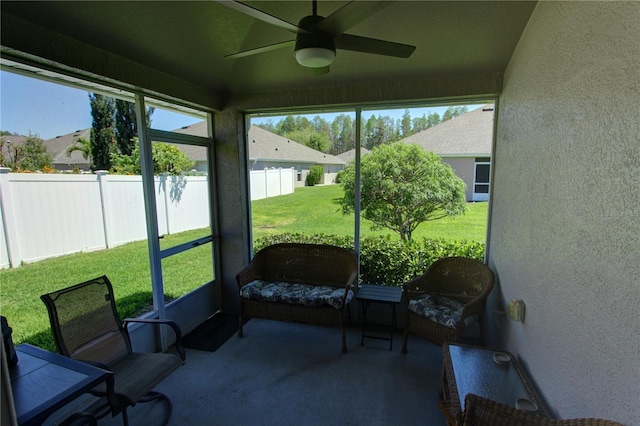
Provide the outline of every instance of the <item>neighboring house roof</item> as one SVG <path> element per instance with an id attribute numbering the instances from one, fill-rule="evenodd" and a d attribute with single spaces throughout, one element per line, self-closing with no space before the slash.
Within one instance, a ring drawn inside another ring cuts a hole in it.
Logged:
<path id="1" fill-rule="evenodd" d="M 84 159 L 80 151 L 74 151 L 68 157 L 66 150 L 75 143 L 78 139 L 82 138 L 88 141 L 90 138 L 91 128 L 78 130 L 74 132 L 42 141 L 52 156 L 52 163 L 54 167 L 57 165 L 76 165 L 80 168 L 88 169 L 90 165 L 88 159 Z"/>
<path id="2" fill-rule="evenodd" d="M 0 148 L 2 150 L 1 154 L 8 160 L 13 159 L 13 154 L 11 146 L 22 146 L 27 138 L 26 136 L 16 135 L 4 135 L 0 137 L 4 143 Z M 6 167 L 6 164 L 0 164 L 1 167 Z"/>
<path id="3" fill-rule="evenodd" d="M 354 149 L 347 151 L 337 155 L 337 157 L 348 163 L 348 162 L 355 161 L 355 155 L 356 151 L 357 150 Z M 360 153 L 361 158 L 370 152 L 369 150 L 365 148 L 361 148 Z"/>
<path id="4" fill-rule="evenodd" d="M 493 133 L 494 106 L 490 104 L 453 118 L 399 141 L 408 144 L 413 144 L 421 146 L 427 151 L 432 151 L 442 157 L 466 157 L 491 156 L 492 149 Z"/>
<path id="5" fill-rule="evenodd" d="M 207 137 L 207 126 L 206 121 L 199 121 L 199 122 L 176 129 L 175 128 L 172 132 L 201 137 Z"/>
<path id="6" fill-rule="evenodd" d="M 345 161 L 335 156 L 318 151 L 296 142 L 275 134 L 256 126 L 251 126 L 248 135 L 248 147 L 250 160 L 267 161 L 302 162 L 325 164 L 345 164 Z"/>
<path id="7" fill-rule="evenodd" d="M 250 160 L 259 161 L 284 162 L 300 162 L 326 164 L 344 164 L 345 161 L 335 156 L 318 151 L 301 144 L 268 131 L 256 126 L 251 126 L 248 135 L 248 147 Z M 198 136 L 205 136 L 207 133 L 206 121 L 202 121 L 197 123 L 174 130 L 174 132 Z M 195 159 L 186 149 L 182 149 L 193 159 Z M 195 148 L 193 147 L 183 147 L 186 148 Z"/>
<path id="8" fill-rule="evenodd" d="M 332 155 L 323 153 L 296 142 L 270 132 L 256 126 L 252 126 L 249 131 L 249 156 L 251 160 L 277 162 L 299 162 L 321 164 L 344 164 L 348 162 Z M 54 167 L 58 165 L 70 166 L 75 165 L 84 169 L 89 169 L 89 161 L 84 159 L 79 151 L 74 151 L 69 157 L 65 151 L 81 137 L 89 141 L 91 128 L 81 130 L 42 141 L 52 155 Z M 193 161 L 206 161 L 206 148 L 198 146 L 180 144 L 176 145 Z M 205 120 L 173 131 L 177 133 L 203 137 L 207 135 L 207 128 Z M 2 138 L 16 144 L 23 144 L 27 137 L 9 135 Z M 363 148 L 363 154 L 368 151 Z"/>
<path id="9" fill-rule="evenodd" d="M 206 148 L 201 146 L 187 145 L 180 144 L 182 145 L 176 145 L 193 161 L 200 161 L 202 162 L 207 161 L 207 157 Z M 195 136 L 207 137 L 208 133 L 207 128 L 206 121 L 201 121 L 194 124 L 186 126 L 173 130 L 173 132 L 178 133 Z"/>
<path id="10" fill-rule="evenodd" d="M 54 138 L 43 140 L 43 144 L 51 155 L 54 168 L 59 165 L 66 167 L 76 165 L 81 168 L 89 169 L 89 161 L 84 159 L 81 152 L 75 151 L 68 157 L 66 152 L 67 148 L 74 144 L 79 138 L 83 138 L 89 141 L 90 135 L 90 129 L 82 129 L 65 135 L 57 136 Z M 10 135 L 6 135 L 1 138 L 11 144 L 20 146 L 24 144 L 28 137 L 24 136 Z M 2 150 L 6 155 L 8 148 L 6 143 Z"/>

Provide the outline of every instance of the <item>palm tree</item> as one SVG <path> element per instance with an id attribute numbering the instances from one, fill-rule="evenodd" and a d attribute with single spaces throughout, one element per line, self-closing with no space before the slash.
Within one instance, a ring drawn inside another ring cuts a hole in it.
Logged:
<path id="1" fill-rule="evenodd" d="M 91 152 L 91 148 L 90 141 L 86 139 L 82 138 L 78 138 L 74 143 L 67 148 L 66 153 L 68 157 L 75 151 L 79 151 L 82 155 L 85 160 L 90 160 Z"/>

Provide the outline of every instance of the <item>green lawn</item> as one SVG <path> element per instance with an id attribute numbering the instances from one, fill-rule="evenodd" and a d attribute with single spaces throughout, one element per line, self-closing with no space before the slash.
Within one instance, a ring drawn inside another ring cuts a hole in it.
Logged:
<path id="1" fill-rule="evenodd" d="M 0 271 L 0 313 L 8 318 L 16 344 L 24 342 L 54 350 L 52 337 L 50 333 L 47 313 L 44 303 L 39 299 L 40 295 L 73 285 L 106 274 L 112 282 L 119 312 L 122 318 L 137 315 L 152 307 L 152 296 L 147 240 L 130 243 L 108 250 L 67 255 Z M 213 280 L 211 250 L 208 244 L 178 255 L 163 260 L 165 291 L 165 298 L 167 302 L 191 291 L 204 283 Z M 167 236 L 162 240 L 165 246 L 175 245 L 202 236 L 204 230 L 195 230 Z"/>
<path id="2" fill-rule="evenodd" d="M 72 254 L 0 271 L 0 313 L 8 318 L 16 344 L 26 342 L 54 350 L 46 309 L 39 296 L 104 274 L 108 275 L 113 284 L 119 312 L 122 317 L 133 316 L 149 308 L 152 303 L 147 241 L 139 241 L 104 251 Z M 339 185 L 297 188 L 294 194 L 254 201 L 252 207 L 254 239 L 266 235 L 292 232 L 312 234 L 318 233 L 344 235 L 354 235 L 354 215 L 342 215 L 338 202 L 343 192 Z M 163 274 L 165 285 L 165 299 L 169 301 L 186 293 L 213 279 L 211 250 L 208 244 L 163 260 Z M 487 203 L 472 203 L 465 215 L 420 225 L 414 234 L 414 239 L 426 238 L 485 241 Z M 194 230 L 164 237 L 162 242 L 164 248 L 205 236 L 207 230 Z M 362 225 L 362 235 L 373 234 L 366 220 Z"/>
<path id="3" fill-rule="evenodd" d="M 252 218 L 254 239 L 267 235 L 289 232 L 320 233 L 342 235 L 354 233 L 354 214 L 343 215 L 339 203 L 343 193 L 340 185 L 321 186 L 297 188 L 293 194 L 252 201 Z M 420 240 L 424 238 L 435 239 L 449 239 L 485 242 L 488 203 L 482 203 L 469 203 L 467 212 L 461 216 L 446 218 L 431 222 L 424 223 L 418 226 L 413 235 L 413 239 Z M 361 226 L 361 235 L 381 234 L 398 235 L 388 230 L 371 231 L 369 221 L 363 220 Z"/>

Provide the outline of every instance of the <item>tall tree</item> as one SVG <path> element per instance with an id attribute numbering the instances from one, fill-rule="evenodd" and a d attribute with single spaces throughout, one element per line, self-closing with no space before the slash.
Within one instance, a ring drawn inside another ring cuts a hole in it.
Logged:
<path id="1" fill-rule="evenodd" d="M 411 240 L 412 233 L 420 223 L 462 213 L 466 209 L 465 184 L 455 173 L 450 166 L 442 162 L 440 158 L 432 152 L 427 152 L 419 146 L 396 143 L 377 147 L 362 159 L 361 168 L 361 215 L 373 223 L 373 228 L 387 228 L 398 234 L 402 240 Z M 341 202 L 344 214 L 354 210 L 355 191 L 355 174 L 354 165 L 349 165 L 343 172 L 340 179 L 345 194 Z"/>
<path id="2" fill-rule="evenodd" d="M 447 108 L 447 109 L 443 114 L 442 120 L 443 122 L 465 113 L 469 111 L 468 110 L 467 106 L 451 106 Z"/>
<path id="3" fill-rule="evenodd" d="M 331 126 L 332 144 L 330 153 L 334 155 L 340 154 L 355 148 L 355 124 L 351 116 L 347 114 L 340 114 L 333 119 Z"/>
<path id="4" fill-rule="evenodd" d="M 297 130 L 303 130 L 309 128 L 311 125 L 311 123 L 306 117 L 302 116 L 296 116 L 294 119 L 294 129 Z"/>
<path id="5" fill-rule="evenodd" d="M 429 114 L 427 120 L 427 128 L 429 128 L 437 125 L 441 123 L 441 119 L 438 113 L 434 111 L 434 113 Z"/>
<path id="6" fill-rule="evenodd" d="M 378 123 L 378 119 L 375 115 L 371 115 L 364 124 L 364 129 L 363 134 L 364 144 L 363 142 L 364 147 L 371 150 L 382 142 L 382 136 L 380 133 Z"/>
<path id="7" fill-rule="evenodd" d="M 420 117 L 416 117 L 412 119 L 412 133 L 415 134 L 427 129 L 428 127 L 427 123 L 428 123 L 427 119 L 426 114 L 424 114 Z"/>
<path id="8" fill-rule="evenodd" d="M 400 124 L 400 135 L 403 139 L 409 136 L 413 133 L 412 130 L 412 122 L 410 113 L 409 109 L 406 109 L 402 117 Z"/>
<path id="9" fill-rule="evenodd" d="M 317 132 L 311 127 L 307 127 L 307 128 L 290 132 L 283 135 L 286 139 L 292 140 L 318 151 L 324 152 L 328 152 L 330 144 L 328 136 Z"/>
<path id="10" fill-rule="evenodd" d="M 137 137 L 137 126 L 135 108 L 135 104 L 121 99 L 116 99 L 115 102 L 115 121 L 114 119 L 116 144 L 120 154 L 130 155 L 134 148 L 134 138 Z"/>
<path id="11" fill-rule="evenodd" d="M 289 115 L 283 119 L 278 122 L 276 126 L 276 133 L 279 135 L 283 135 L 287 133 L 292 132 L 296 130 L 296 123 L 294 117 Z"/>
<path id="12" fill-rule="evenodd" d="M 325 119 L 320 116 L 315 116 L 310 123 L 310 125 L 316 132 L 325 136 L 327 140 L 331 141 L 332 137 L 331 136 L 331 126 Z"/>
<path id="13" fill-rule="evenodd" d="M 90 136 L 91 150 L 92 170 L 109 170 L 111 167 L 111 154 L 116 152 L 115 142 L 114 123 L 115 103 L 114 99 L 100 94 L 89 94 L 91 110 L 92 122 L 92 127 Z"/>
<path id="14" fill-rule="evenodd" d="M 115 99 L 115 135 L 117 148 L 120 154 L 130 155 L 135 147 L 135 143 L 134 139 L 138 137 L 137 133 L 138 131 L 135 107 L 135 103 L 119 99 Z M 145 122 L 148 127 L 151 121 L 151 116 L 155 109 L 152 107 L 147 107 L 145 115 Z"/>

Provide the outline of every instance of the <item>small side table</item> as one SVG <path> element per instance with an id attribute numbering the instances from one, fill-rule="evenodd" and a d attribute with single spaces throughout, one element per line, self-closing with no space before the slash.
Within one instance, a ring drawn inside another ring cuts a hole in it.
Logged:
<path id="1" fill-rule="evenodd" d="M 393 337 L 393 333 L 396 326 L 396 305 L 400 303 L 403 291 L 401 287 L 384 286 L 372 284 L 365 284 L 360 287 L 355 298 L 360 300 L 363 312 L 363 326 L 362 331 L 361 346 L 364 346 L 364 338 L 371 338 L 390 341 L 390 350 L 392 350 Z M 379 303 L 391 305 L 391 320 L 390 333 L 389 337 L 385 337 L 376 335 L 370 335 L 366 334 L 367 322 L 367 308 L 372 303 Z"/>

